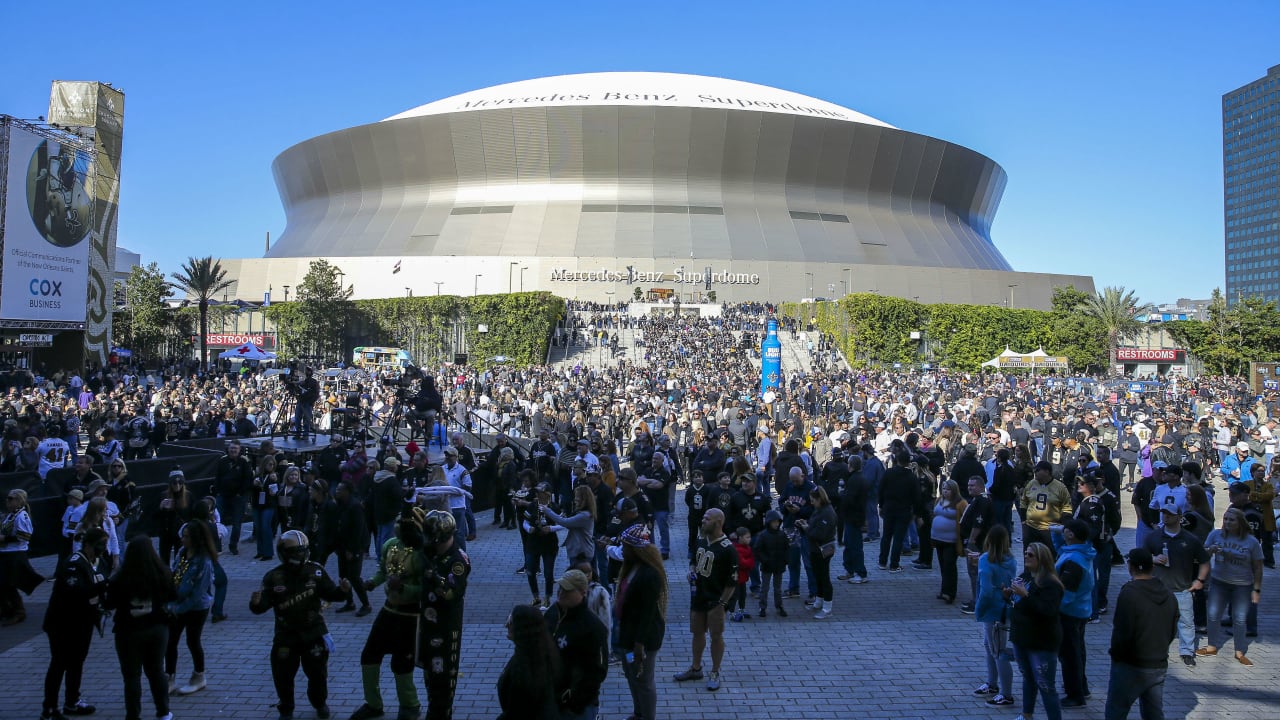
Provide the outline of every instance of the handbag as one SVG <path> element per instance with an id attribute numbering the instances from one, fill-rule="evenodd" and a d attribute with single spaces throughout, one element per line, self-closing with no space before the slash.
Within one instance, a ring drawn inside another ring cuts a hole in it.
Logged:
<path id="1" fill-rule="evenodd" d="M 829 558 L 833 556 L 835 552 L 837 544 L 835 540 L 832 540 L 820 546 L 820 550 L 822 558 Z"/>

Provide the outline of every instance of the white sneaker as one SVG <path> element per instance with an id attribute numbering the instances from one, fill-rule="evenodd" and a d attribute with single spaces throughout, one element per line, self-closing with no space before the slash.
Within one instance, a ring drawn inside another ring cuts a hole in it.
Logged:
<path id="1" fill-rule="evenodd" d="M 852 584 L 864 584 L 869 582 L 869 578 L 855 575 L 847 581 Z"/>
<path id="2" fill-rule="evenodd" d="M 170 712 L 163 716 L 157 717 L 156 720 L 174 720 L 174 715 Z"/>
<path id="3" fill-rule="evenodd" d="M 814 619 L 818 619 L 819 620 L 824 619 L 830 616 L 831 612 L 828 608 L 824 607 L 818 612 L 814 615 Z"/>

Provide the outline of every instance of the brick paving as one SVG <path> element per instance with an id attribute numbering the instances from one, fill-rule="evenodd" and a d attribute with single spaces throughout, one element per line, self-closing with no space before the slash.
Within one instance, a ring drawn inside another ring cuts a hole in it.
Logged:
<path id="1" fill-rule="evenodd" d="M 992 708 L 969 692 L 986 678 L 978 623 L 936 600 L 938 573 L 908 570 L 894 575 L 875 570 L 871 553 L 872 582 L 859 587 L 837 582 L 833 617 L 814 621 L 799 600 L 786 601 L 791 616 L 728 624 L 723 688 L 708 693 L 702 683 L 675 684 L 670 678 L 690 663 L 683 556 L 678 550 L 667 566 L 673 580 L 666 643 L 658 658 L 659 713 L 662 718 L 1015 718 L 1020 705 Z M 252 544 L 242 544 L 242 555 L 224 557 L 230 581 L 227 622 L 206 627 L 204 637 L 209 688 L 193 696 L 172 698 L 175 718 L 275 718 L 268 661 L 272 616 L 252 616 L 247 609 L 248 596 L 269 564 L 248 559 Z M 489 527 L 487 513 L 480 516 L 480 537 L 470 546 L 474 570 L 468 593 L 461 670 L 454 717 L 462 720 L 495 718 L 498 713 L 494 684 L 511 651 L 502 626 L 512 605 L 529 600 L 526 579 L 513 573 L 520 563 L 518 533 Z M 1257 666 L 1247 669 L 1235 663 L 1228 652 L 1188 670 L 1177 659 L 1175 645 L 1164 695 L 1167 718 L 1280 719 L 1280 651 L 1274 639 L 1280 628 L 1276 599 L 1280 574 L 1267 570 L 1258 637 L 1248 653 Z M 42 679 L 48 656 L 47 644 L 39 629 L 48 595 L 47 583 L 28 601 L 29 620 L 20 626 L 0 629 L 0 660 L 9 677 L 0 707 L 0 720 L 40 717 Z M 327 621 L 338 646 L 330 662 L 330 705 L 336 718 L 346 718 L 361 702 L 358 655 L 373 618 L 331 613 Z M 85 670 L 84 695 L 100 709 L 95 717 L 123 718 L 122 689 L 110 635 L 95 639 Z M 1086 709 L 1063 711 L 1066 718 L 1101 719 L 1108 676 L 1109 615 L 1087 629 L 1092 696 Z M 619 666 L 612 666 L 602 693 L 601 718 L 621 720 L 630 714 L 630 699 Z M 394 691 L 384 666 L 382 691 L 394 718 Z M 305 701 L 300 674 L 297 718 L 315 717 Z M 179 679 L 184 681 L 192 666 L 184 645 L 179 653 Z M 681 507 L 672 547 L 684 548 L 684 521 Z M 1112 598 L 1126 578 L 1124 568 L 1114 568 Z M 50 559 L 33 563 L 47 576 L 53 570 Z M 967 582 L 961 569 L 961 600 L 968 600 Z M 1121 535 L 1122 548 L 1131 542 L 1132 530 Z M 151 713 L 144 685 L 144 718 Z M 382 601 L 380 589 L 370 596 L 375 605 Z M 1015 670 L 1015 694 L 1023 685 Z M 1126 503 L 1126 526 L 1134 524 Z"/>

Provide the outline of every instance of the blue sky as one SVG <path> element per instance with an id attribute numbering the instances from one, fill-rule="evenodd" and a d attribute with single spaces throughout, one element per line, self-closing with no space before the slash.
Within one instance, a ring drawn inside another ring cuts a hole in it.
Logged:
<path id="1" fill-rule="evenodd" d="M 992 237 L 1016 270 L 1092 274 L 1098 287 L 1122 284 L 1152 302 L 1204 296 L 1223 283 L 1220 95 L 1280 65 L 1280 2 L 883 3 L 390 2 L 367 5 L 331 2 L 228 3 L 206 10 L 201 3 L 120 3 L 76 17 L 50 18 L 47 3 L 5 3 L 6 39 L 0 71 L 0 111 L 23 118 L 44 115 L 52 79 L 107 80 L 127 93 L 120 242 L 170 271 L 191 255 L 260 256 L 266 231 L 277 237 L 285 225 L 269 164 L 286 147 L 316 135 L 374 121 L 427 102 L 488 85 L 547 75 L 612 70 L 649 70 L 722 76 L 792 90 L 852 108 L 902 128 L 968 146 L 1000 162 L 1010 177 Z"/>

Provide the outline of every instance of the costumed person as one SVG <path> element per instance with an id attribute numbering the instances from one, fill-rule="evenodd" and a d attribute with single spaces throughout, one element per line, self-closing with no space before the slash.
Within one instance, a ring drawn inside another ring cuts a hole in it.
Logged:
<path id="1" fill-rule="evenodd" d="M 377 572 L 365 584 L 368 591 L 386 582 L 386 601 L 376 617 L 361 654 L 361 669 L 365 703 L 350 716 L 351 720 L 365 720 L 384 716 L 384 707 L 380 687 L 380 669 L 383 658 L 389 655 L 399 705 L 398 720 L 416 720 L 421 708 L 413 677 L 415 645 L 420 607 L 421 583 L 426 564 L 422 551 L 424 525 L 427 514 L 422 508 L 408 507 L 396 524 L 395 535 L 384 544 Z"/>
<path id="2" fill-rule="evenodd" d="M 319 719 L 332 717 L 327 702 L 327 661 L 333 649 L 333 642 L 321 613 L 322 601 L 350 600 L 352 585 L 345 579 L 335 585 L 322 566 L 309 560 L 309 540 L 302 531 L 290 530 L 279 536 L 275 549 L 282 563 L 263 576 L 262 587 L 251 594 L 250 609 L 255 615 L 275 611 L 275 627 L 270 660 L 272 676 L 278 697 L 279 720 L 292 720 L 294 707 L 294 680 L 300 665 L 308 681 L 307 695 Z"/>
<path id="3" fill-rule="evenodd" d="M 442 510 L 433 510 L 426 515 L 423 528 L 425 564 L 422 579 L 422 615 L 418 634 L 417 665 L 423 668 L 428 704 L 426 720 L 451 720 L 459 660 L 465 591 L 470 572 L 470 561 L 466 553 L 455 545 L 457 526 L 454 515 Z"/>
<path id="4" fill-rule="evenodd" d="M 43 626 L 50 643 L 50 663 L 45 676 L 42 720 L 61 718 L 65 715 L 88 715 L 95 712 L 95 707 L 85 702 L 80 693 L 84 664 L 89 652 L 94 629 L 101 626 L 102 614 L 100 599 L 106 588 L 107 533 L 99 528 L 92 528 L 84 532 L 80 549 L 59 562 Z M 65 703 L 60 712 L 57 700 L 65 676 Z"/>

